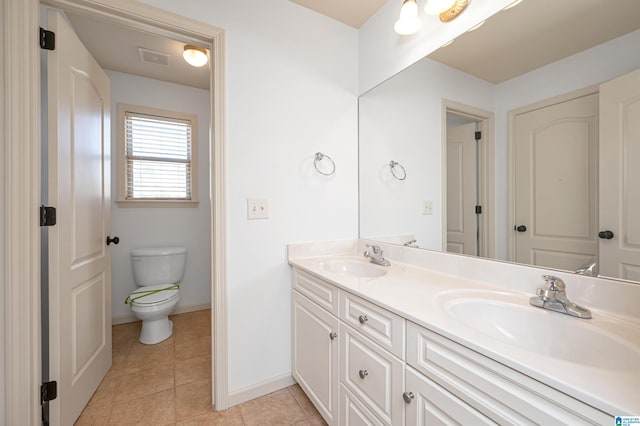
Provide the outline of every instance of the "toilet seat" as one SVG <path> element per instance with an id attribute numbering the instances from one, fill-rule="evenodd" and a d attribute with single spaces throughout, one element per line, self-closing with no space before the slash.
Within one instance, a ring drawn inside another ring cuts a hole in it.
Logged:
<path id="1" fill-rule="evenodd" d="M 140 287 L 135 290 L 129 296 L 133 300 L 132 302 L 133 306 L 146 307 L 150 307 L 160 305 L 171 301 L 179 296 L 179 290 L 174 288 L 169 290 L 163 290 L 175 286 L 175 284 L 164 284 L 162 285 L 156 285 Z M 148 291 L 153 292 L 153 293 L 146 295 L 143 294 Z"/>

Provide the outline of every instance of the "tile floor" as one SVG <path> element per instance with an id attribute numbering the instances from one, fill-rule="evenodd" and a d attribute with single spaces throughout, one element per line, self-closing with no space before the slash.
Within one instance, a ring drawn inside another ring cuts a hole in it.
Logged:
<path id="1" fill-rule="evenodd" d="M 324 421 L 297 384 L 251 401 L 236 406 L 223 412 L 216 412 L 211 409 L 211 357 L 210 310 L 172 316 L 174 331 L 172 337 L 157 345 L 144 345 L 138 342 L 140 322 L 113 326 L 113 362 L 112 367 L 77 421 L 75 425 L 230 425 L 325 425 Z"/>

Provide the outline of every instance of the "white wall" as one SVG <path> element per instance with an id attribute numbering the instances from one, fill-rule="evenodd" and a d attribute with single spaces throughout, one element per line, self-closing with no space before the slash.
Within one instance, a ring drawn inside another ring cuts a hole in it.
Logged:
<path id="1" fill-rule="evenodd" d="M 380 11 L 362 26 L 359 32 L 359 81 L 360 93 L 363 93 L 424 57 L 446 43 L 509 5 L 514 0 L 473 0 L 462 14 L 450 23 L 441 23 L 437 17 L 425 15 L 422 9 L 425 1 L 418 1 L 420 16 L 423 22 L 423 26 L 419 32 L 410 36 L 402 36 L 394 33 L 393 26 L 398 17 L 402 2 L 398 0 L 389 0 Z"/>
<path id="2" fill-rule="evenodd" d="M 112 165 L 112 234 L 120 237 L 120 245 L 112 245 L 112 311 L 114 324 L 128 319 L 135 320 L 124 300 L 135 287 L 130 258 L 131 249 L 142 247 L 183 246 L 187 248 L 187 266 L 181 288 L 180 300 L 176 309 L 186 309 L 194 305 L 211 304 L 211 282 L 210 261 L 211 257 L 210 218 L 208 133 L 210 111 L 208 90 L 201 89 L 134 76 L 109 70 L 105 70 L 111 81 Z M 194 114 L 198 116 L 198 159 L 199 203 L 197 207 L 168 208 L 120 207 L 116 203 L 117 121 L 117 103 L 126 103 Z"/>
<path id="3" fill-rule="evenodd" d="M 429 59 L 424 59 L 360 97 L 359 117 L 360 127 L 360 236 L 364 238 L 384 236 L 414 235 L 420 248 L 442 250 L 442 192 L 443 188 L 442 149 L 442 100 L 447 99 L 485 110 L 493 110 L 494 85 Z M 406 180 L 400 181 L 392 177 L 388 165 L 391 160 L 397 161 L 405 167 L 407 174 Z M 422 215 L 422 203 L 427 200 L 433 201 L 433 215 Z"/>
<path id="4" fill-rule="evenodd" d="M 143 0 L 147 3 L 226 29 L 227 164 L 228 240 L 229 386 L 232 393 L 252 385 L 291 373 L 291 295 L 290 269 L 286 259 L 286 246 L 288 242 L 349 238 L 357 237 L 357 31 L 286 0 L 213 1 L 209 0 Z M 248 221 L 246 217 L 247 197 L 268 198 L 270 219 Z M 332 177 L 319 176 L 313 169 L 313 153 L 321 151 L 335 159 L 337 171 Z"/>

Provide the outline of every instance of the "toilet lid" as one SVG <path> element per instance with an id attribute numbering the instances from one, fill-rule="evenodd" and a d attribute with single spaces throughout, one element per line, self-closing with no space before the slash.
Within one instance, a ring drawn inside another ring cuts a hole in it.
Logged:
<path id="1" fill-rule="evenodd" d="M 178 288 L 168 289 L 175 286 L 177 284 L 164 284 L 162 285 L 157 285 L 140 287 L 130 294 L 130 298 L 135 299 L 132 304 L 140 306 L 148 306 L 162 303 L 172 299 L 178 295 Z M 149 294 L 145 294 L 145 292 L 150 292 Z"/>

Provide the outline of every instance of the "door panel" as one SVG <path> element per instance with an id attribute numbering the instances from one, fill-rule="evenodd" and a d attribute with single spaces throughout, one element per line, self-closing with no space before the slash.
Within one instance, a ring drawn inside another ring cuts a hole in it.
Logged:
<path id="1" fill-rule="evenodd" d="M 598 136 L 598 94 L 592 94 L 516 115 L 514 132 L 515 182 L 515 215 L 516 225 L 525 225 L 526 231 L 516 233 L 515 262 L 568 270 L 574 270 L 597 255 L 597 158 Z"/>
<path id="2" fill-rule="evenodd" d="M 472 122 L 467 124 L 447 129 L 447 251 L 472 255 L 477 255 L 477 241 L 478 235 L 477 218 L 475 212 L 475 207 L 477 203 L 477 175 L 476 142 L 475 137 L 476 123 Z"/>
<path id="3" fill-rule="evenodd" d="M 56 33 L 56 49 L 48 53 L 48 97 L 49 203 L 57 208 L 57 224 L 49 230 L 49 288 L 50 378 L 58 382 L 58 398 L 50 403 L 51 424 L 69 425 L 74 423 L 111 366 L 111 268 L 110 253 L 104 243 L 110 229 L 110 167 L 109 163 L 110 141 L 109 122 L 110 100 L 110 84 L 107 77 L 79 40 L 63 16 L 58 11 L 48 10 L 48 28 Z"/>
<path id="4" fill-rule="evenodd" d="M 600 85 L 601 134 L 600 159 L 600 231 L 609 230 L 614 233 L 614 238 L 609 240 L 601 239 L 600 244 L 601 265 L 599 274 L 607 276 L 640 281 L 640 220 L 638 220 L 640 209 L 640 137 L 640 69 Z"/>

